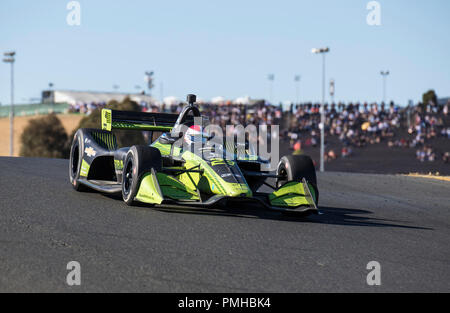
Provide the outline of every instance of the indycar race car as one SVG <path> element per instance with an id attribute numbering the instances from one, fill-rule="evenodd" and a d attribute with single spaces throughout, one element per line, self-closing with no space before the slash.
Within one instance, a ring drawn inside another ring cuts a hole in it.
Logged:
<path id="1" fill-rule="evenodd" d="M 207 134 L 202 134 L 202 126 L 194 124 L 196 118 L 202 118 L 199 110 L 194 104 L 196 100 L 195 95 L 188 95 L 188 105 L 184 107 L 180 114 L 131 112 L 102 109 L 102 129 L 80 129 L 76 132 L 71 147 L 69 169 L 70 182 L 75 190 L 80 191 L 90 189 L 109 194 L 121 194 L 125 203 L 132 206 L 136 201 L 150 205 L 170 204 L 207 207 L 217 205 L 222 206 L 230 201 L 253 202 L 269 209 L 291 212 L 316 213 L 319 195 L 314 165 L 310 157 L 301 155 L 291 155 L 282 157 L 275 171 L 265 170 L 263 165 L 269 162 L 255 155 L 250 155 L 249 148 L 245 145 L 246 157 L 240 159 L 236 155 L 236 145 L 228 149 L 223 144 L 222 149 L 204 147 L 210 154 L 208 158 L 194 154 L 192 150 L 177 144 L 179 140 L 194 140 L 199 137 L 203 146 Z M 139 145 L 119 148 L 112 129 L 148 131 L 153 138 L 153 132 L 163 133 L 156 140 L 148 145 Z M 172 131 L 184 125 L 188 130 L 180 136 Z M 269 192 L 261 192 L 263 184 L 270 188 Z"/>

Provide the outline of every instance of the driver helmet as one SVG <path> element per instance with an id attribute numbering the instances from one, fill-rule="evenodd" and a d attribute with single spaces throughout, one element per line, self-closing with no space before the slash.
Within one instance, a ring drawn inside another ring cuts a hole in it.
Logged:
<path id="1" fill-rule="evenodd" d="M 199 125 L 193 125 L 188 128 L 188 129 L 185 134 L 184 139 L 187 144 L 190 145 L 194 144 L 196 141 L 200 141 L 203 144 L 205 144 L 207 140 L 208 135 L 204 132 L 202 127 Z"/>

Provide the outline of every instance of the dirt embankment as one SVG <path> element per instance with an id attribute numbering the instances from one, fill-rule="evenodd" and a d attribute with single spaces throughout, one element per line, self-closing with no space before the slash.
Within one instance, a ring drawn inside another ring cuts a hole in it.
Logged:
<path id="1" fill-rule="evenodd" d="M 14 117 L 14 156 L 19 156 L 20 148 L 20 137 L 29 120 L 41 117 L 39 116 L 23 116 L 19 117 Z M 0 118 L 0 156 L 9 156 L 10 121 L 9 118 Z M 57 116 L 61 121 L 68 134 L 70 134 L 78 125 L 83 116 L 79 115 L 71 114 L 62 114 Z"/>

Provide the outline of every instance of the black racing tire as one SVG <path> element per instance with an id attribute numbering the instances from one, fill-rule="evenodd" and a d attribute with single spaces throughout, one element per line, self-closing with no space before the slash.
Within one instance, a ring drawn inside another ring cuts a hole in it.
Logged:
<path id="1" fill-rule="evenodd" d="M 162 159 L 160 151 L 154 147 L 139 145 L 135 145 L 129 149 L 125 159 L 122 178 L 122 195 L 124 202 L 128 205 L 133 205 L 135 201 L 134 200 L 137 194 L 142 176 L 153 168 L 156 172 L 161 170 L 162 166 Z"/>
<path id="2" fill-rule="evenodd" d="M 319 197 L 319 192 L 317 186 L 317 181 L 316 172 L 314 164 L 312 160 L 309 156 L 303 155 L 289 155 L 281 158 L 277 168 L 277 176 L 282 176 L 282 178 L 277 178 L 276 184 L 277 188 L 278 188 L 290 181 L 302 181 L 304 177 L 307 182 L 312 185 L 317 196 L 317 204 Z"/>
<path id="3" fill-rule="evenodd" d="M 77 191 L 85 191 L 90 189 L 79 182 L 81 166 L 84 152 L 84 135 L 86 131 L 85 129 L 79 129 L 75 134 L 72 143 L 70 152 L 69 167 L 69 176 L 70 182 L 73 188 Z"/>

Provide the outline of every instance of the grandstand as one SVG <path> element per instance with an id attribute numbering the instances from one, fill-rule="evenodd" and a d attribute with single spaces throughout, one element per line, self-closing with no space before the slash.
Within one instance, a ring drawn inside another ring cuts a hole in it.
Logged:
<path id="1" fill-rule="evenodd" d="M 148 95 L 141 93 L 137 94 L 123 93 L 103 92 L 83 91 L 58 90 L 46 90 L 42 92 L 42 104 L 62 103 L 66 103 L 72 106 L 81 104 L 100 103 L 107 103 L 113 100 L 120 102 L 124 100 L 127 97 L 136 102 L 140 104 L 152 105 L 156 105 L 158 102 L 152 97 Z"/>

